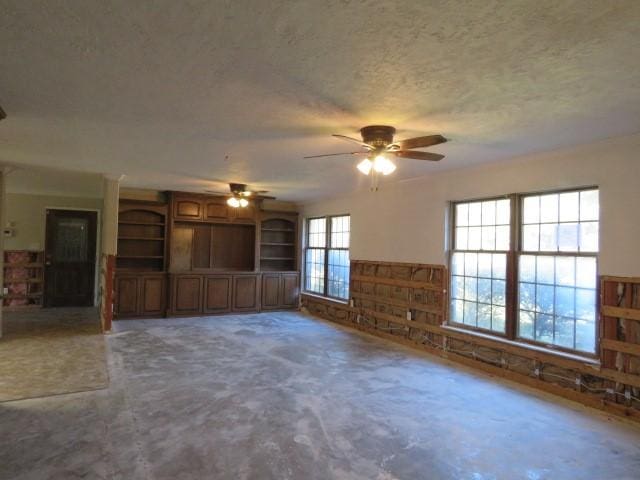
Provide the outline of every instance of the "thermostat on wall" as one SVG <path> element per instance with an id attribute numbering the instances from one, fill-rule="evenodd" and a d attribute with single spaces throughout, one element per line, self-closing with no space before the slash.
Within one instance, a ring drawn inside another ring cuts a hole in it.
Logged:
<path id="1" fill-rule="evenodd" d="M 5 228 L 4 230 L 3 228 L 3 233 L 4 237 L 13 237 L 15 232 L 16 231 L 12 228 Z"/>

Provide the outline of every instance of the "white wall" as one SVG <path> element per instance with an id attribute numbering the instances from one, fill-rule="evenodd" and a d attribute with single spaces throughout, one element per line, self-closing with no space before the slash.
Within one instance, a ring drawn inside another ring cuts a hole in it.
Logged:
<path id="1" fill-rule="evenodd" d="M 381 185 L 379 192 L 362 191 L 338 198 L 301 205 L 303 216 L 346 213 L 351 213 L 351 259 L 446 264 L 446 222 L 449 201 L 479 198 L 512 193 L 530 192 L 595 185 L 600 187 L 600 255 L 599 266 L 601 275 L 640 276 L 640 133 L 573 148 L 522 157 L 509 161 L 472 168 L 445 172 L 428 177 Z"/>

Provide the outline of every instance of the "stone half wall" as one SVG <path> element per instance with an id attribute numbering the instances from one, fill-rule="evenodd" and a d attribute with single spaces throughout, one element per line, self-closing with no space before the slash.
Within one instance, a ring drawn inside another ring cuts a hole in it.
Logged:
<path id="1" fill-rule="evenodd" d="M 447 298 L 448 274 L 445 266 L 353 260 L 351 264 L 350 300 L 349 304 L 307 294 L 302 294 L 302 305 L 313 315 L 454 361 L 595 408 L 640 422 L 640 278 L 601 276 L 600 359 L 589 359 L 544 349 L 444 325 L 447 319 Z"/>

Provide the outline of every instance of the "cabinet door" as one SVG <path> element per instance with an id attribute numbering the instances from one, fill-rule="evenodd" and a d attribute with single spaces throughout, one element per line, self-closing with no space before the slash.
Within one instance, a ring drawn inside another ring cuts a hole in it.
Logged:
<path id="1" fill-rule="evenodd" d="M 228 275 L 223 276 L 208 276 L 204 278 L 204 300 L 203 311 L 206 313 L 223 313 L 231 311 L 232 289 L 232 276 Z"/>
<path id="2" fill-rule="evenodd" d="M 115 313 L 117 318 L 133 317 L 138 315 L 139 281 L 138 277 L 132 276 L 116 276 L 115 282 L 116 304 Z"/>
<path id="3" fill-rule="evenodd" d="M 259 308 L 259 292 L 258 275 L 239 275 L 233 277 L 233 303 L 232 307 L 233 311 L 257 311 Z"/>
<path id="4" fill-rule="evenodd" d="M 241 223 L 256 223 L 257 213 L 254 204 L 250 203 L 247 207 L 243 208 L 237 208 L 233 209 L 233 218 L 234 222 Z"/>
<path id="5" fill-rule="evenodd" d="M 196 198 L 183 198 L 177 197 L 174 202 L 174 218 L 186 220 L 203 220 L 203 202 Z"/>
<path id="6" fill-rule="evenodd" d="M 299 288 L 299 273 L 281 273 L 280 291 L 281 293 L 280 303 L 283 308 L 295 308 L 298 306 Z"/>
<path id="7" fill-rule="evenodd" d="M 197 314 L 201 313 L 202 287 L 202 277 L 198 275 L 175 275 L 172 280 L 172 308 L 172 313 L 179 315 L 184 315 Z"/>
<path id="8" fill-rule="evenodd" d="M 222 199 L 208 200 L 204 203 L 204 220 L 216 220 L 220 221 L 225 220 L 229 220 L 230 216 L 230 209 L 226 203 L 226 199 Z"/>
<path id="9" fill-rule="evenodd" d="M 165 278 L 162 276 L 145 276 L 140 279 L 141 283 L 140 288 L 140 314 L 147 316 L 163 316 L 165 313 Z"/>
<path id="10" fill-rule="evenodd" d="M 263 310 L 277 309 L 280 305 L 281 289 L 281 274 L 262 274 L 262 304 L 261 306 Z"/>

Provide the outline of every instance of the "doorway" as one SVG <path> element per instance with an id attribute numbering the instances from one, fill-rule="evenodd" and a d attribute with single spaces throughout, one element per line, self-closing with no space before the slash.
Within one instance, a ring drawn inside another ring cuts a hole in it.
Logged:
<path id="1" fill-rule="evenodd" d="M 92 306 L 94 302 L 96 255 L 97 221 L 97 211 L 88 211 L 47 209 L 46 214 L 45 257 L 45 274 L 44 307 L 79 306 Z"/>

